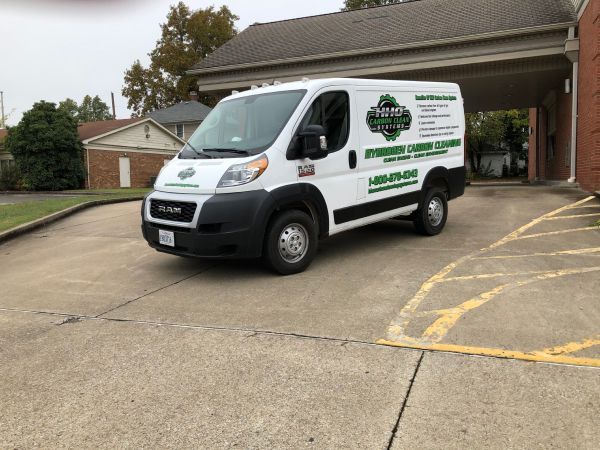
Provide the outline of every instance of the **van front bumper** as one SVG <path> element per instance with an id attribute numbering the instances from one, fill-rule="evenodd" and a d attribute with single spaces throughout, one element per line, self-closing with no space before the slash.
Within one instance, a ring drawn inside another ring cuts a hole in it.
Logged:
<path id="1" fill-rule="evenodd" d="M 142 208 L 143 214 L 142 232 L 145 239 L 151 247 L 161 252 L 183 256 L 189 256 L 203 258 L 226 259 L 256 258 L 261 256 L 265 231 L 270 213 L 274 208 L 274 202 L 270 194 L 264 190 L 214 195 L 199 204 L 200 211 L 195 216 L 193 223 L 183 225 L 166 224 L 151 217 L 146 203 L 151 199 L 146 199 Z M 174 232 L 175 247 L 159 244 L 159 230 Z M 155 199 L 170 200 L 169 195 L 157 193 Z M 177 201 L 182 200 L 178 196 Z"/>

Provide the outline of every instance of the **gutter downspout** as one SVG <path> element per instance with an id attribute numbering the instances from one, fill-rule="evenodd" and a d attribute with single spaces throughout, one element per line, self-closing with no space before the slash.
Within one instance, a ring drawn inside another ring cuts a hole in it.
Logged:
<path id="1" fill-rule="evenodd" d="M 572 106 L 571 129 L 571 149 L 570 168 L 571 172 L 568 181 L 570 183 L 575 183 L 577 171 L 577 142 L 578 110 L 578 88 L 579 66 L 579 39 L 576 33 L 575 27 L 569 27 L 568 37 L 565 43 L 565 55 L 573 65 L 572 78 Z"/>

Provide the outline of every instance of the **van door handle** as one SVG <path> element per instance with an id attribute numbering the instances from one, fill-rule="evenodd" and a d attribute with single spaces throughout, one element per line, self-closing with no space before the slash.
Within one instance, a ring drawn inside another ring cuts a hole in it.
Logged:
<path id="1" fill-rule="evenodd" d="M 355 169 L 357 166 L 357 156 L 356 151 L 352 150 L 350 150 L 349 155 L 349 165 L 350 169 Z"/>

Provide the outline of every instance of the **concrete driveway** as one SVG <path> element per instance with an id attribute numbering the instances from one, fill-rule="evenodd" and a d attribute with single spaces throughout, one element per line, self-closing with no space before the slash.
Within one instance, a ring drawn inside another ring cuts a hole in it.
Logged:
<path id="1" fill-rule="evenodd" d="M 417 237 L 409 223 L 389 221 L 349 232 L 323 241 L 317 259 L 306 273 L 289 277 L 276 277 L 255 262 L 206 262 L 160 254 L 147 247 L 139 232 L 139 202 L 99 207 L 78 214 L 37 232 L 0 246 L 0 447 L 125 447 L 150 446 L 224 448 L 416 448 L 513 447 L 599 448 L 600 436 L 600 230 L 589 226 L 600 217 L 600 201 L 576 191 L 534 187 L 473 187 L 463 197 L 450 203 L 450 217 L 444 234 L 434 238 Z"/>

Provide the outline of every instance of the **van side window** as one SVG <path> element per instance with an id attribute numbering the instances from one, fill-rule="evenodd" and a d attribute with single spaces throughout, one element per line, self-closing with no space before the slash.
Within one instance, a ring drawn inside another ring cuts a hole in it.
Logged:
<path id="1" fill-rule="evenodd" d="M 324 93 L 317 98 L 311 106 L 304 117 L 299 128 L 301 130 L 310 125 L 322 125 L 325 131 L 328 143 L 329 153 L 337 151 L 343 148 L 347 142 L 349 134 L 349 122 L 350 118 L 349 109 L 349 97 L 347 92 L 336 91 Z"/>

